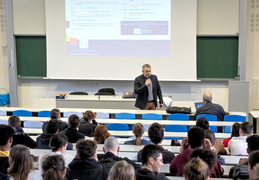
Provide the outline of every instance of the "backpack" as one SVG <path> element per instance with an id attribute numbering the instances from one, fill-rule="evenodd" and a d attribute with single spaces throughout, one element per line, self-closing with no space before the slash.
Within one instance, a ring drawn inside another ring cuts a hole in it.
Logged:
<path id="1" fill-rule="evenodd" d="M 229 177 L 234 179 L 235 180 L 248 180 L 249 178 L 248 165 L 237 165 L 233 167 L 232 167 L 229 172 Z"/>

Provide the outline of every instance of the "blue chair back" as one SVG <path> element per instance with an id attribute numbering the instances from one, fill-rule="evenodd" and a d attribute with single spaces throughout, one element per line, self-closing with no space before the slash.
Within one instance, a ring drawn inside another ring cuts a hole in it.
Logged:
<path id="1" fill-rule="evenodd" d="M 188 129 L 187 126 L 183 125 L 166 125 L 165 127 L 165 131 L 168 132 L 187 132 Z"/>
<path id="2" fill-rule="evenodd" d="M 24 124 L 24 128 L 34 128 L 41 129 L 43 124 L 43 122 L 33 121 L 25 121 Z"/>
<path id="3" fill-rule="evenodd" d="M 224 117 L 224 121 L 238 122 L 242 122 L 246 121 L 246 117 L 245 116 L 237 115 L 227 115 L 225 116 Z"/>
<path id="4" fill-rule="evenodd" d="M 209 126 L 210 130 L 215 133 L 219 132 L 218 131 L 217 127 L 215 126 Z"/>
<path id="5" fill-rule="evenodd" d="M 14 112 L 13 110 L 13 115 L 22 116 L 31 117 L 32 116 L 32 112 L 27 110 L 15 110 Z"/>
<path id="6" fill-rule="evenodd" d="M 83 113 L 82 112 L 70 111 L 66 111 L 68 112 L 64 112 L 63 115 L 65 118 L 69 118 L 70 115 L 75 114 L 78 116 L 80 117 L 78 118 L 82 118 L 83 117 Z"/>
<path id="7" fill-rule="evenodd" d="M 144 113 L 146 114 L 142 114 L 142 119 L 145 120 L 162 120 L 162 115 L 161 114 L 153 113 Z"/>
<path id="8" fill-rule="evenodd" d="M 0 120 L 0 124 L 3 124 L 8 125 L 8 120 Z"/>
<path id="9" fill-rule="evenodd" d="M 189 115 L 185 114 L 175 113 L 177 114 L 171 114 L 168 116 L 168 120 L 181 120 L 188 121 L 190 119 Z"/>
<path id="10" fill-rule="evenodd" d="M 216 115 L 206 114 L 200 114 L 196 116 L 196 119 L 200 118 L 198 117 L 203 117 L 207 118 L 208 121 L 217 121 L 217 116 Z"/>
<path id="11" fill-rule="evenodd" d="M 127 124 L 117 123 L 112 123 L 107 125 L 107 130 L 112 130 L 121 131 L 125 131 L 129 130 L 129 126 Z"/>
<path id="12" fill-rule="evenodd" d="M 136 115 L 132 113 L 129 113 L 124 112 L 120 113 L 116 113 L 115 115 L 115 119 L 136 119 Z"/>
<path id="13" fill-rule="evenodd" d="M 97 116 L 96 119 L 109 119 L 110 118 L 109 113 L 105 112 L 97 112 Z"/>
<path id="14" fill-rule="evenodd" d="M 4 110 L 0 110 L 0 116 L 7 116 L 7 112 Z"/>
<path id="15" fill-rule="evenodd" d="M 42 111 L 39 111 L 38 113 L 38 117 L 50 117 L 50 112 L 52 111 L 46 110 Z"/>
<path id="16" fill-rule="evenodd" d="M 231 133 L 231 126 L 227 126 L 225 127 L 224 128 L 224 133 Z"/>

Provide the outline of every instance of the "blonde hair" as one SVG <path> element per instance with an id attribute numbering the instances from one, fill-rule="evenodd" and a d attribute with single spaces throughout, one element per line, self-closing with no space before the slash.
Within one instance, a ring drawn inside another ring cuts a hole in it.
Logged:
<path id="1" fill-rule="evenodd" d="M 184 172 L 183 172 L 185 180 L 205 180 L 209 177 L 210 173 L 209 167 L 208 166 L 204 161 L 199 158 L 193 158 L 185 165 L 184 170 Z"/>
<path id="2" fill-rule="evenodd" d="M 11 176 L 15 179 L 13 180 L 27 180 L 27 177 L 29 173 L 32 169 L 33 168 L 33 164 L 30 152 L 28 148 L 26 146 L 22 145 L 18 144 L 20 145 L 16 145 L 11 148 L 10 153 L 9 159 L 10 167 L 8 168 L 8 172 L 10 176 Z"/>
<path id="3" fill-rule="evenodd" d="M 109 173 L 107 180 L 135 180 L 135 171 L 132 165 L 123 160 L 121 161 L 116 162 L 110 170 Z"/>
<path id="4" fill-rule="evenodd" d="M 133 132 L 136 138 L 134 142 L 135 145 L 143 145 L 142 140 L 141 142 L 141 138 L 144 132 L 144 126 L 140 123 L 136 123 L 133 127 L 132 133 Z"/>

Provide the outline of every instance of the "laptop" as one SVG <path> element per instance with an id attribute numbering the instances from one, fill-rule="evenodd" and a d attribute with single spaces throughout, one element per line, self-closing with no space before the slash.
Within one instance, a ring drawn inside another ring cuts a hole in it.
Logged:
<path id="1" fill-rule="evenodd" d="M 130 90 L 126 91 L 125 92 L 124 90 L 123 95 L 122 97 L 125 98 L 136 98 L 136 93 L 135 95 L 134 91 Z"/>
<path id="2" fill-rule="evenodd" d="M 194 103 L 196 110 L 203 105 L 204 105 L 204 102 L 196 102 Z"/>

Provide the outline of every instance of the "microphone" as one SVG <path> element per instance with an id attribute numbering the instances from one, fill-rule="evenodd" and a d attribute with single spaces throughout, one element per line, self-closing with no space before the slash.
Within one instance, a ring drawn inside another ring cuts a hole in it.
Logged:
<path id="1" fill-rule="evenodd" d="M 100 96 L 99 85 L 97 81 L 96 85 L 97 83 L 98 93 L 98 98 L 100 101 Z"/>

